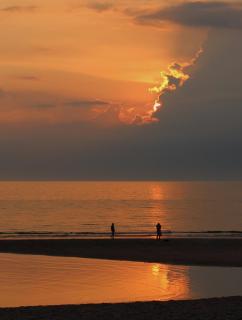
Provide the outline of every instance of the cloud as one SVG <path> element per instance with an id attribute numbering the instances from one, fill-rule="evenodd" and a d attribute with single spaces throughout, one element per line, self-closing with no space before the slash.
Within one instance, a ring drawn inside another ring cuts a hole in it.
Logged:
<path id="1" fill-rule="evenodd" d="M 40 94 L 30 99 L 29 95 L 20 101 L 28 101 L 31 105 L 39 103 L 54 102 L 59 107 L 51 109 L 39 110 L 28 108 L 23 116 L 29 116 L 29 130 L 27 124 L 20 126 L 18 121 L 16 126 L 7 120 L 21 115 L 8 111 L 0 127 L 1 139 L 7 137 L 5 142 L 0 139 L 0 146 L 2 153 L 0 172 L 0 178 L 25 179 L 146 179 L 152 180 L 169 179 L 242 179 L 242 94 L 241 90 L 242 76 L 242 30 L 225 30 L 217 29 L 210 31 L 202 53 L 194 65 L 190 66 L 189 73 L 190 77 L 181 88 L 178 83 L 177 90 L 173 92 L 167 91 L 162 95 L 163 106 L 155 115 L 161 121 L 148 126 L 138 126 L 118 125 L 106 127 L 96 125 L 104 122 L 119 123 L 120 108 L 104 106 L 105 112 L 94 121 L 90 123 L 91 116 L 90 108 L 77 108 L 83 105 L 93 105 L 98 100 L 85 98 L 86 94 L 77 98 L 64 97 L 59 104 L 55 96 L 51 99 Z M 103 102 L 108 101 L 108 96 L 98 95 Z M 179 72 L 181 66 L 176 64 L 171 67 Z M 72 109 L 66 105 L 62 108 L 65 103 L 72 103 Z M 34 120 L 38 123 L 43 119 L 40 125 L 33 126 Z M 16 107 L 23 107 L 17 100 Z M 136 117 L 135 121 L 140 124 L 140 118 Z M 24 141 L 25 149 L 20 141 Z"/>
<path id="2" fill-rule="evenodd" d="M 85 6 L 88 8 L 94 10 L 98 12 L 103 12 L 109 10 L 113 8 L 113 4 L 109 2 L 93 1 L 91 2 L 87 2 L 89 3 Z"/>
<path id="3" fill-rule="evenodd" d="M 158 99 L 163 102 L 163 107 L 156 113 L 156 117 L 160 119 L 159 126 L 160 137 L 164 137 L 179 150 L 179 145 L 184 147 L 184 161 L 195 158 L 193 151 L 194 147 L 201 158 L 196 160 L 202 162 L 208 166 L 216 160 L 218 165 L 226 159 L 232 162 L 236 157 L 241 160 L 242 154 L 240 146 L 242 134 L 242 95 L 240 86 L 242 79 L 242 45 L 240 41 L 242 34 L 242 30 L 213 30 L 210 34 L 203 51 L 194 65 L 190 69 L 190 78 L 184 85 L 171 94 L 167 92 Z M 219 151 L 216 156 L 217 148 Z"/>
<path id="4" fill-rule="evenodd" d="M 29 123 L 44 124 L 50 123 L 54 124 L 79 123 L 95 123 L 101 126 L 101 120 L 103 120 L 103 125 L 110 125 L 113 118 L 113 122 L 117 122 L 115 117 L 111 117 L 111 104 L 103 100 L 96 99 L 85 100 L 87 99 L 70 99 L 70 97 L 61 96 L 58 94 L 50 93 L 43 91 L 34 91 L 25 89 L 20 91 L 12 90 L 7 91 L 3 90 L 0 90 L 0 124 L 10 124 L 17 123 L 25 124 Z"/>
<path id="5" fill-rule="evenodd" d="M 110 106 L 94 119 L 93 123 L 98 124 L 102 126 L 114 126 L 116 127 L 122 125 L 121 121 L 120 120 L 120 113 L 121 107 L 112 105 L 113 106 Z"/>
<path id="6" fill-rule="evenodd" d="M 132 126 L 124 125 L 106 126 L 96 125 L 104 121 L 113 123 L 119 120 L 120 109 L 111 107 L 94 122 L 77 122 L 79 112 L 87 112 L 84 108 L 65 109 L 62 116 L 66 120 L 75 112 L 70 121 L 66 123 L 55 123 L 55 126 L 44 123 L 40 126 L 33 126 L 33 121 L 29 122 L 31 126 L 16 126 L 10 130 L 5 121 L 0 127 L 0 137 L 7 137 L 5 142 L 0 139 L 0 146 L 2 153 L 0 172 L 0 177 L 7 179 L 60 179 L 127 180 L 157 180 L 224 179 L 237 180 L 242 178 L 242 94 L 241 90 L 242 76 L 242 30 L 212 30 L 205 45 L 204 50 L 194 65 L 190 67 L 190 78 L 174 92 L 167 91 L 162 97 L 163 105 L 156 115 L 161 121 L 150 126 Z M 34 110 L 39 118 L 45 110 Z M 57 110 L 53 108 L 54 120 L 57 116 Z M 24 141 L 27 147 L 23 148 L 19 141 Z M 135 121 L 140 122 L 138 116 Z"/>
<path id="7" fill-rule="evenodd" d="M 185 26 L 192 27 L 201 27 L 224 28 L 242 28 L 242 8 L 241 4 L 222 2 L 217 2 L 213 1 L 209 2 L 203 2 L 199 1 L 195 2 L 188 2 L 190 1 L 174 5 L 168 6 L 164 8 L 160 8 L 146 14 L 141 14 L 136 16 L 136 21 L 143 24 L 149 24 L 159 26 L 161 26 L 167 22 L 169 22 Z"/>
<path id="8" fill-rule="evenodd" d="M 36 103 L 38 104 L 34 104 L 30 107 L 34 108 L 39 109 L 45 109 L 52 108 L 56 107 L 56 105 L 52 103 Z"/>
<path id="9" fill-rule="evenodd" d="M 105 106 L 109 105 L 109 102 L 104 101 L 100 100 L 72 100 L 64 103 L 68 106 L 75 107 L 86 108 L 96 106 Z"/>
<path id="10" fill-rule="evenodd" d="M 5 96 L 5 92 L 1 87 L 0 90 L 0 98 Z"/>
<path id="11" fill-rule="evenodd" d="M 10 6 L 6 7 L 0 8 L 0 12 L 12 13 L 25 12 L 32 12 L 36 10 L 38 8 L 35 6 Z"/>
<path id="12" fill-rule="evenodd" d="M 37 81 L 41 80 L 36 76 L 30 75 L 22 75 L 14 77 L 19 80 L 30 81 Z"/>

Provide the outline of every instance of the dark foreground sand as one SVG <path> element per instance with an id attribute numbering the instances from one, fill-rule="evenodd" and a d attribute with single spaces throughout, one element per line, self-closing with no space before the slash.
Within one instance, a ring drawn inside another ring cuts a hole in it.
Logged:
<path id="1" fill-rule="evenodd" d="M 42 239 L 30 240 L 0 240 L 0 252 L 11 253 L 36 254 L 46 255 L 80 257 L 106 259 L 152 262 L 157 262 L 174 264 L 195 265 L 227 266 L 242 267 L 242 239 L 192 239 L 188 238 L 184 239 L 171 238 L 158 241 L 154 239 L 117 239 L 113 240 L 109 239 L 56 239 L 46 240 Z"/>
<path id="2" fill-rule="evenodd" d="M 61 320 L 91 320 L 96 319 L 100 320 L 107 319 L 134 320 L 138 319 L 157 320 L 216 320 L 242 320 L 242 297 L 230 297 L 228 298 L 219 298 L 198 300 L 184 301 L 154 302 L 111 304 L 87 305 L 75 305 L 59 306 L 35 307 L 0 309 L 0 319 L 3 320 Z"/>

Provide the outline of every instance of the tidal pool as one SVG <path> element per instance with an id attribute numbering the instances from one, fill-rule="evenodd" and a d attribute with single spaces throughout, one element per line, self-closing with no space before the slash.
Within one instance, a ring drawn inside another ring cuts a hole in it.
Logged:
<path id="1" fill-rule="evenodd" d="M 242 268 L 184 266 L 178 266 L 154 263 L 147 263 L 77 258 L 72 258 L 9 254 L 0 254 L 0 281 L 1 285 L 0 298 L 0 307 L 71 304 L 113 302 L 123 302 L 180 299 L 189 299 L 228 296 L 242 295 Z"/>

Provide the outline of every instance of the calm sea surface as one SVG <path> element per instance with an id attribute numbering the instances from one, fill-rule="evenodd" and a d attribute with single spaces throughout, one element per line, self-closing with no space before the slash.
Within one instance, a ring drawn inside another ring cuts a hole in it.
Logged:
<path id="1" fill-rule="evenodd" d="M 242 268 L 182 266 L 176 266 L 153 263 L 148 263 L 72 258 L 6 254 L 0 254 L 0 281 L 1 285 L 0 298 L 0 307 L 13 306 L 71 304 L 90 303 L 138 301 L 203 298 L 242 295 Z"/>
<path id="2" fill-rule="evenodd" d="M 162 225 L 163 229 L 172 231 L 175 235 L 182 231 L 187 232 L 225 231 L 229 233 L 208 233 L 208 235 L 226 236 L 241 236 L 241 233 L 233 233 L 229 231 L 242 231 L 242 182 L 236 182 L 0 182 L 0 227 L 1 237 L 51 236 L 106 236 L 109 232 L 111 222 L 115 223 L 118 232 L 122 235 L 147 235 L 153 233 L 154 226 L 159 220 Z"/>

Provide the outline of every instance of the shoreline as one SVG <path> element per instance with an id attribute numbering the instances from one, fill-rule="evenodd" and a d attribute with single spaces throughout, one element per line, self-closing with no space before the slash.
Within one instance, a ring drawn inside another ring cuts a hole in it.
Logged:
<path id="1" fill-rule="evenodd" d="M 152 239 L 121 239 L 119 238 L 114 240 L 108 239 L 42 239 L 0 240 L 0 253 L 9 253 L 56 256 L 89 258 L 119 260 L 146 262 L 151 262 L 182 265 L 217 266 L 232 267 L 242 267 L 242 239 L 237 239 L 179 238 L 164 238 L 159 241 Z"/>
<path id="2" fill-rule="evenodd" d="M 82 240 L 87 239 L 110 239 L 110 232 L 95 232 L 89 231 L 79 232 L 75 231 L 71 232 L 59 231 L 28 231 L 8 232 L 0 231 L 0 240 L 11 240 L 42 239 L 46 240 L 57 239 L 78 239 Z M 195 238 L 224 239 L 237 239 L 242 238 L 242 230 L 206 230 L 194 231 L 190 230 L 184 231 L 178 231 L 162 230 L 162 238 Z M 116 233 L 115 237 L 121 239 L 141 239 L 148 238 L 153 239 L 157 236 L 155 232 L 139 231 L 133 231 L 131 232 L 120 232 Z"/>
<path id="3" fill-rule="evenodd" d="M 221 298 L 216 298 L 193 300 L 184 300 L 160 302 L 159 301 L 147 302 L 118 303 L 114 304 L 107 303 L 103 304 L 64 305 L 54 306 L 23 307 L 11 308 L 0 308 L 0 320 L 28 320 L 32 319 L 51 320 L 77 320 L 111 319 L 118 319 L 134 320 L 138 319 L 191 320 L 195 319 L 206 320 L 224 320 L 239 320 L 242 316 L 242 297 L 223 297 Z"/>

